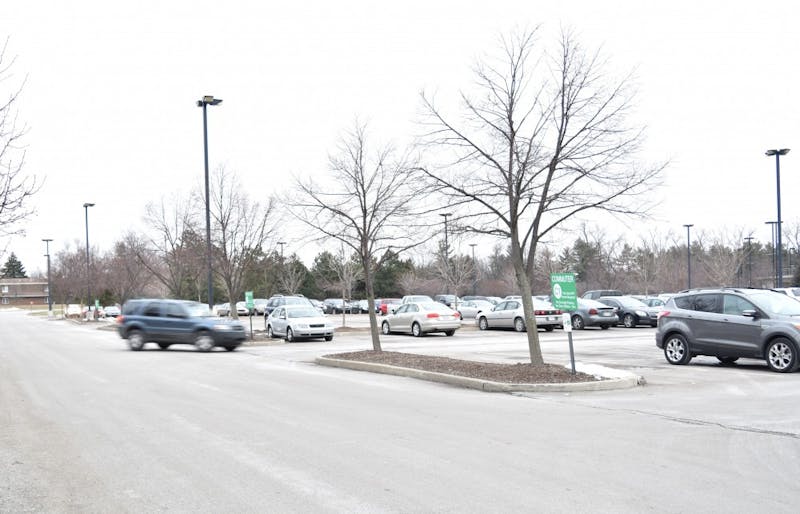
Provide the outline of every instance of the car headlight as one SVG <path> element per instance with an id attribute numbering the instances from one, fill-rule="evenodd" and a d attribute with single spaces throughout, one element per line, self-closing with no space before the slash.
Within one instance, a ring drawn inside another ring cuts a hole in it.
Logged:
<path id="1" fill-rule="evenodd" d="M 643 317 L 647 317 L 648 315 L 647 313 L 643 311 L 638 311 L 638 310 L 634 312 L 638 315 L 637 316 Z"/>
<path id="2" fill-rule="evenodd" d="M 215 330 L 221 331 L 225 331 L 232 330 L 233 326 L 232 325 L 224 324 L 217 324 L 212 327 Z"/>

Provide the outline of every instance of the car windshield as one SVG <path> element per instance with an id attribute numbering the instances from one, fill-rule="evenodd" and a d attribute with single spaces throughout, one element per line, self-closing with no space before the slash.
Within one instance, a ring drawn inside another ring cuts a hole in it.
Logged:
<path id="1" fill-rule="evenodd" d="M 780 293 L 769 291 L 760 291 L 749 294 L 748 297 L 762 309 L 770 314 L 785 316 L 800 316 L 800 302 L 793 298 Z"/>
<path id="2" fill-rule="evenodd" d="M 641 301 L 631 297 L 619 296 L 614 298 L 622 305 L 626 307 L 633 308 L 637 308 L 646 307 L 648 306 Z"/>
<path id="3" fill-rule="evenodd" d="M 418 304 L 422 310 L 444 314 L 450 314 L 454 312 L 452 309 L 441 303 L 437 302 L 426 302 Z"/>
<path id="4" fill-rule="evenodd" d="M 213 316 L 207 305 L 195 302 L 185 303 L 184 305 L 188 312 L 190 317 L 208 317 Z"/>
<path id="5" fill-rule="evenodd" d="M 308 302 L 306 298 L 294 297 L 286 297 L 285 300 L 285 304 L 290 305 L 292 305 L 307 304 Z"/>
<path id="6" fill-rule="evenodd" d="M 320 313 L 314 308 L 308 307 L 310 308 L 299 308 L 287 309 L 287 314 L 289 318 L 319 317 Z"/>

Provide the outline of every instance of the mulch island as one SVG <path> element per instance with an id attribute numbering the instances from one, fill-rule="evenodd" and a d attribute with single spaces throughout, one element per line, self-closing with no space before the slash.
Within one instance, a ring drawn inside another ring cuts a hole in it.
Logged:
<path id="1" fill-rule="evenodd" d="M 468 361 L 444 357 L 394 352 L 368 350 L 364 351 L 325 355 L 325 358 L 375 363 L 459 376 L 509 384 L 567 383 L 582 382 L 593 382 L 603 379 L 587 374 L 578 372 L 573 375 L 570 370 L 561 365 L 547 364 L 536 366 L 526 363 L 505 364 Z"/>

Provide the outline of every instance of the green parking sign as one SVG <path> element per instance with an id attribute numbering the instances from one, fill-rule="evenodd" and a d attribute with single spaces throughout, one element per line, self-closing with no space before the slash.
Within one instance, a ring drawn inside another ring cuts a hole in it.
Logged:
<path id="1" fill-rule="evenodd" d="M 254 306 L 253 291 L 246 291 L 245 293 L 245 297 L 246 307 L 251 310 L 255 307 Z"/>
<path id="2" fill-rule="evenodd" d="M 551 293 L 552 303 L 555 308 L 566 311 L 571 311 L 577 309 L 577 292 L 574 273 L 552 273 L 550 278 L 552 295 Z"/>

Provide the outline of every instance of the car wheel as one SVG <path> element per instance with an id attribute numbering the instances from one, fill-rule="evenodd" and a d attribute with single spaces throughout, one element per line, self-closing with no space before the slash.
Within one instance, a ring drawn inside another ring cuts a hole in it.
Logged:
<path id="1" fill-rule="evenodd" d="M 455 330 L 448 330 L 444 332 L 446 336 L 450 337 L 454 335 L 455 334 Z"/>
<path id="2" fill-rule="evenodd" d="M 484 317 L 480 317 L 479 320 L 478 325 L 480 330 L 488 330 L 489 327 L 487 319 Z"/>
<path id="3" fill-rule="evenodd" d="M 384 335 L 389 335 L 391 332 L 390 326 L 388 322 L 386 321 L 384 321 L 381 326 L 381 330 Z"/>
<path id="4" fill-rule="evenodd" d="M 573 329 L 578 330 L 582 330 L 585 328 L 585 324 L 581 316 L 577 315 L 573 315 L 571 320 Z"/>
<path id="5" fill-rule="evenodd" d="M 128 345 L 131 351 L 138 351 L 142 350 L 145 344 L 145 340 L 144 335 L 141 331 L 137 330 L 132 330 L 128 335 Z"/>
<path id="6" fill-rule="evenodd" d="M 325 336 L 324 339 L 327 342 L 329 342 L 333 340 L 333 336 L 331 335 L 327 336 Z"/>
<path id="7" fill-rule="evenodd" d="M 268 325 L 267 328 L 267 334 L 268 338 L 275 338 L 275 334 L 274 333 L 271 325 Z"/>
<path id="8" fill-rule="evenodd" d="M 166 350 L 169 348 L 170 344 L 164 343 L 158 343 L 159 348 L 162 350 Z"/>
<path id="9" fill-rule="evenodd" d="M 546 332 L 550 332 L 554 331 L 555 327 L 556 326 L 550 325 L 548 325 L 543 327 Z"/>
<path id="10" fill-rule="evenodd" d="M 295 342 L 295 339 L 292 328 L 290 327 L 287 328 L 286 337 L 286 341 L 292 343 L 290 342 Z"/>
<path id="11" fill-rule="evenodd" d="M 627 328 L 634 328 L 636 325 L 635 321 L 634 316 L 630 314 L 626 314 L 623 318 L 623 325 Z"/>
<path id="12" fill-rule="evenodd" d="M 664 352 L 667 362 L 674 365 L 683 365 L 688 363 L 692 358 L 686 338 L 679 334 L 671 334 L 667 339 L 664 345 Z"/>
<path id="13" fill-rule="evenodd" d="M 525 323 L 523 319 L 518 317 L 519 318 L 515 318 L 514 323 L 514 327 L 515 331 L 520 332 L 524 332 L 526 329 Z"/>
<path id="14" fill-rule="evenodd" d="M 610 325 L 602 325 L 599 327 L 603 330 L 608 330 L 610 327 Z"/>
<path id="15" fill-rule="evenodd" d="M 226 346 L 224 347 L 226 351 L 231 352 L 236 350 L 238 346 Z"/>
<path id="16" fill-rule="evenodd" d="M 414 322 L 411 327 L 412 335 L 415 337 L 421 337 L 423 334 L 421 327 L 418 322 Z"/>
<path id="17" fill-rule="evenodd" d="M 719 356 L 717 357 L 721 364 L 727 365 L 735 363 L 738 359 L 738 357 Z"/>
<path id="18" fill-rule="evenodd" d="M 766 349 L 766 358 L 768 367 L 773 371 L 785 373 L 794 371 L 798 366 L 798 359 L 797 350 L 790 340 L 781 337 L 773 340 L 769 343 Z"/>
<path id="19" fill-rule="evenodd" d="M 211 351 L 214 347 L 214 341 L 211 335 L 208 332 L 204 331 L 198 334 L 195 340 L 194 344 L 197 349 L 201 352 L 207 352 Z"/>

